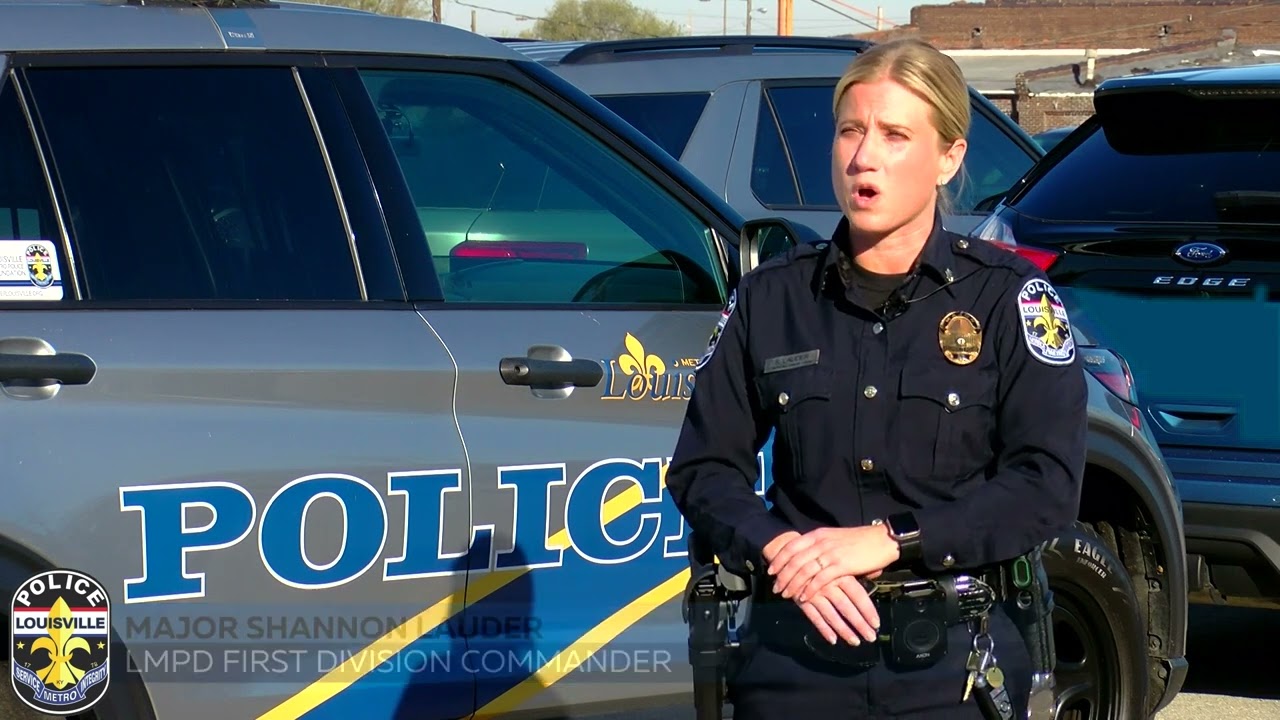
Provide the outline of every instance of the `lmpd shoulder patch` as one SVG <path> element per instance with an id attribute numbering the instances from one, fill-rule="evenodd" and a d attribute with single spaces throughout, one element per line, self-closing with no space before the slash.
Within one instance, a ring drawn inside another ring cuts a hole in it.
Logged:
<path id="1" fill-rule="evenodd" d="M 1075 358 L 1075 343 L 1067 312 L 1056 290 L 1048 281 L 1040 278 L 1032 278 L 1024 284 L 1018 297 L 1019 315 L 1026 344 L 1032 355 L 1038 360 L 1048 365 L 1059 366 L 1069 365 Z"/>
<path id="2" fill-rule="evenodd" d="M 80 713 L 94 706 L 104 697 L 110 683 L 110 601 L 105 587 L 91 576 L 74 570 L 59 569 L 44 572 L 30 578 L 19 586 L 11 600 L 11 681 L 14 691 L 22 702 L 39 712 L 60 715 Z"/>
<path id="3" fill-rule="evenodd" d="M 695 371 L 701 370 L 711 358 L 729 320 L 736 308 L 737 300 L 737 292 L 735 288 L 731 293 L 727 304 L 722 312 L 709 340 L 706 350 L 695 366 Z"/>

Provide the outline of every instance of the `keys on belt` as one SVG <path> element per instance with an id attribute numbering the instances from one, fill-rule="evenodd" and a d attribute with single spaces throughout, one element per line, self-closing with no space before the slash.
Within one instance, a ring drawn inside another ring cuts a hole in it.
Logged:
<path id="1" fill-rule="evenodd" d="M 967 674 L 962 702 L 967 702 L 972 694 L 984 717 L 990 720 L 1012 720 L 1013 716 L 1012 702 L 1004 682 L 1003 671 L 997 666 L 994 651 L 995 644 L 988 632 L 988 624 L 989 616 L 984 616 L 980 621 L 980 627 L 974 637 L 972 650 L 966 662 Z"/>

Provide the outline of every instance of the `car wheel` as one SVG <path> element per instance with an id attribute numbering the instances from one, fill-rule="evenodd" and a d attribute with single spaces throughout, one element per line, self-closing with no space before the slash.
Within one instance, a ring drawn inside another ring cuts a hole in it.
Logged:
<path id="1" fill-rule="evenodd" d="M 6 687 L 0 687 L 0 718 L 7 720 L 63 720 L 61 716 L 42 713 L 33 709 L 21 701 L 15 694 L 11 686 L 12 680 L 9 679 L 11 675 L 8 662 L 0 662 L 0 671 L 3 675 L 3 679 Z"/>
<path id="2" fill-rule="evenodd" d="M 1046 544 L 1042 558 L 1054 598 L 1053 627 L 1056 659 L 1054 720 L 1127 720 L 1146 717 L 1146 702 L 1148 681 L 1145 626 L 1131 578 L 1119 557 L 1111 527 L 1078 523 Z"/>

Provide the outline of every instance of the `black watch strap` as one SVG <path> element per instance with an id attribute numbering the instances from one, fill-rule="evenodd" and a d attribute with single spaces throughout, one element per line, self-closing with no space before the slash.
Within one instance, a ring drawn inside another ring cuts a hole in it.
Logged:
<path id="1" fill-rule="evenodd" d="M 920 528 L 912 512 L 904 512 L 891 515 L 886 518 L 885 523 L 890 536 L 898 543 L 900 551 L 900 559 L 909 562 L 920 560 L 923 556 L 920 535 Z"/>

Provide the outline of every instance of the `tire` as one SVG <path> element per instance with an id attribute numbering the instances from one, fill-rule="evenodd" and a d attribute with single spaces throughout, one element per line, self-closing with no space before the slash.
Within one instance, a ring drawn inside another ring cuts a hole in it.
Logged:
<path id="1" fill-rule="evenodd" d="M 4 681 L 5 687 L 0 687 L 0 717 L 4 720 L 63 720 L 61 716 L 47 714 L 36 711 L 27 705 L 16 696 L 11 686 L 9 662 L 0 662 L 0 673 L 4 674 L 0 680 Z"/>
<path id="2" fill-rule="evenodd" d="M 1133 720 L 1147 717 L 1146 704 L 1148 689 L 1147 633 L 1134 585 L 1118 554 L 1114 531 L 1108 526 L 1093 527 L 1079 522 L 1073 528 L 1058 535 L 1044 546 L 1043 559 L 1054 601 L 1053 621 L 1056 662 L 1055 677 L 1055 720 Z"/>

